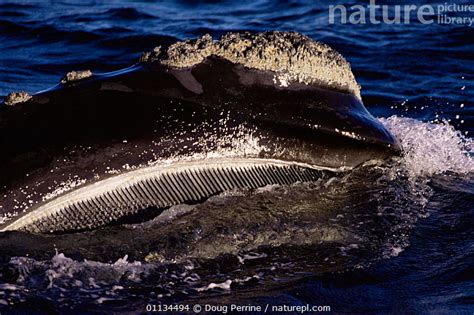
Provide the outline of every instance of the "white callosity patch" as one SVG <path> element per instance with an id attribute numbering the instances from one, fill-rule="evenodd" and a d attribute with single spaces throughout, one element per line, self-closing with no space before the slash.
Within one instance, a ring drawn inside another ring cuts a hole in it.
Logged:
<path id="1" fill-rule="evenodd" d="M 153 51 L 149 52 L 144 52 L 140 57 L 139 62 L 146 62 L 156 60 L 160 56 L 161 52 L 161 46 L 158 46 L 154 48 Z"/>
<path id="2" fill-rule="evenodd" d="M 422 122 L 415 119 L 392 116 L 388 118 L 381 118 L 380 120 L 385 126 L 400 142 L 403 153 L 402 159 L 409 173 L 416 176 L 421 175 L 429 176 L 448 172 L 452 172 L 460 174 L 465 174 L 474 172 L 474 161 L 472 157 L 474 143 L 472 139 L 464 136 L 452 126 L 447 123 L 436 124 L 427 122 Z"/>
<path id="3" fill-rule="evenodd" d="M 74 71 L 68 72 L 65 76 L 61 81 L 61 83 L 65 84 L 66 83 L 77 81 L 87 78 L 91 77 L 92 76 L 92 72 L 89 70 L 85 70 L 81 71 Z"/>
<path id="4" fill-rule="evenodd" d="M 165 56 L 158 58 L 157 53 L 147 54 L 143 61 L 158 61 L 169 66 L 181 68 L 191 67 L 202 62 L 207 57 L 216 56 L 244 66 L 250 68 L 267 71 L 276 72 L 276 79 L 281 87 L 287 87 L 293 82 L 308 84 L 316 84 L 326 87 L 346 91 L 354 94 L 360 98 L 360 87 L 356 81 L 349 63 L 337 52 L 325 44 L 315 41 L 304 35 L 293 32 L 268 32 L 255 34 L 247 33 L 227 33 L 218 41 L 214 41 L 210 35 L 206 35 L 198 39 L 176 43 L 170 46 Z"/>
<path id="5" fill-rule="evenodd" d="M 32 98 L 32 96 L 26 92 L 24 91 L 20 91 L 18 92 L 13 92 L 7 95 L 5 99 L 5 104 L 9 106 L 11 106 L 22 103 L 26 102 Z"/>

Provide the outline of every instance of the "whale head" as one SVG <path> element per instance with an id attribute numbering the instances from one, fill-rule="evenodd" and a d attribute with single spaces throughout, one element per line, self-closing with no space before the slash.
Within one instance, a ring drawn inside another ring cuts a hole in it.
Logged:
<path id="1" fill-rule="evenodd" d="M 362 102 L 358 85 L 347 61 L 330 47 L 297 33 L 269 32 L 259 34 L 229 33 L 216 42 L 208 35 L 196 40 L 175 43 L 163 51 L 159 48 L 144 54 L 138 63 L 126 69 L 104 74 L 94 74 L 89 71 L 69 72 L 56 87 L 35 94 L 15 93 L 8 96 L 0 110 L 0 144 L 3 149 L 0 158 L 0 196 L 1 230 L 21 230 L 41 233 L 76 231 L 95 228 L 136 216 L 154 216 L 167 207 L 181 203 L 195 203 L 218 193 L 237 188 L 256 188 L 271 184 L 289 184 L 299 181 L 313 181 L 349 170 L 369 160 L 384 160 L 400 151 L 396 139 L 367 111 Z"/>

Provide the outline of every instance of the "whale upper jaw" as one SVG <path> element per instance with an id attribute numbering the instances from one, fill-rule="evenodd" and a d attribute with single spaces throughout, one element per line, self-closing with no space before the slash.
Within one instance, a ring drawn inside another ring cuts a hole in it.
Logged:
<path id="1" fill-rule="evenodd" d="M 19 93 L 6 100 L 15 106 L 0 106 L 0 145 L 3 149 L 0 158 L 0 211 L 10 217 L 23 219 L 7 221 L 24 225 L 4 225 L 3 229 L 19 228 L 34 231 L 63 231 L 72 229 L 64 224 L 53 225 L 51 220 L 62 216 L 52 213 L 82 213 L 81 219 L 71 220 L 78 230 L 106 224 L 99 208 L 108 210 L 107 204 L 118 206 L 118 201 L 127 202 L 121 194 L 68 206 L 68 210 L 57 206 L 53 212 L 45 211 L 47 224 L 32 223 L 27 219 L 54 204 L 46 196 L 65 190 L 61 185 L 65 183 L 72 187 L 85 184 L 102 183 L 108 178 L 153 165 L 180 163 L 184 160 L 235 159 L 261 160 L 255 166 L 265 160 L 283 163 L 298 165 L 298 172 L 308 169 L 342 170 L 353 168 L 368 160 L 381 160 L 398 153 L 399 146 L 395 138 L 365 109 L 358 94 L 342 88 L 328 86 L 318 80 L 289 82 L 289 73 L 251 68 L 211 54 L 198 63 L 183 68 L 160 62 L 141 63 L 120 71 L 92 76 L 90 72 L 78 72 L 67 76 L 62 84 L 32 96 Z M 230 167 L 229 176 L 240 183 L 236 187 L 257 187 L 249 184 L 249 178 L 241 178 L 243 170 Z M 145 199 L 138 209 L 150 205 L 158 208 L 171 205 Z M 146 190 L 128 196 L 136 199 L 151 188 L 146 181 L 136 185 Z M 278 181 L 273 173 L 260 185 L 288 183 Z M 253 169 L 253 176 L 264 176 L 266 163 L 260 173 Z M 208 177 L 209 185 L 217 185 L 218 178 Z M 221 190 L 210 190 L 202 196 L 220 192 Z M 185 201 L 195 202 L 201 194 Z M 188 182 L 182 177 L 179 181 L 183 185 Z M 293 175 L 293 182 L 300 177 Z M 134 205 L 130 211 L 138 211 Z M 199 185 L 187 192 L 195 191 Z M 97 223 L 91 225 L 90 219 Z"/>

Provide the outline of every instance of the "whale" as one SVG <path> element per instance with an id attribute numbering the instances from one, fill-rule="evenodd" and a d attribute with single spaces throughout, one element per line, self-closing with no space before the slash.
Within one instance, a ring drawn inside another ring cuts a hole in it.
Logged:
<path id="1" fill-rule="evenodd" d="M 399 153 L 400 147 L 396 139 L 364 106 L 358 84 L 346 59 L 333 49 L 302 34 L 291 32 L 276 32 L 252 33 L 227 33 L 217 40 L 208 35 L 192 40 L 180 41 L 165 48 L 159 47 L 142 55 L 138 62 L 127 68 L 107 73 L 95 73 L 89 70 L 68 72 L 55 87 L 32 94 L 22 91 L 8 94 L 0 107 L 0 231 L 21 231 L 35 233 L 71 233 L 155 217 L 172 205 L 199 203 L 212 196 L 236 189 L 254 189 L 269 185 L 290 185 L 297 182 L 311 182 L 338 176 L 368 161 L 386 159 Z"/>

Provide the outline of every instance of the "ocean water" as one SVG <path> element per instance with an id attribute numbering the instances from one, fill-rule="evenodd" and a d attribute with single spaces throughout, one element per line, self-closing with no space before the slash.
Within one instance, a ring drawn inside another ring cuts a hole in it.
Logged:
<path id="1" fill-rule="evenodd" d="M 328 23 L 328 2 L 302 1 L 194 1 L 153 3 L 145 1 L 4 1 L 0 2 L 0 96 L 19 90 L 34 92 L 53 86 L 68 71 L 82 69 L 104 72 L 126 67 L 136 62 L 144 50 L 209 33 L 216 38 L 229 31 L 249 31 L 284 30 L 301 32 L 338 50 L 350 63 L 362 90 L 363 103 L 400 141 L 404 154 L 382 164 L 367 163 L 342 177 L 312 183 L 265 187 L 256 191 L 238 190 L 215 196 L 201 204 L 174 206 L 152 221 L 73 234 L 44 236 L 14 232 L 0 234 L 0 312 L 35 310 L 39 312 L 145 312 L 147 304 L 223 305 L 328 305 L 335 313 L 474 313 L 474 162 L 472 158 L 474 123 L 473 83 L 474 79 L 474 28 L 467 25 L 382 24 L 348 25 Z M 391 2 L 421 5 L 423 1 Z M 355 3 L 338 1 L 348 6 Z"/>

